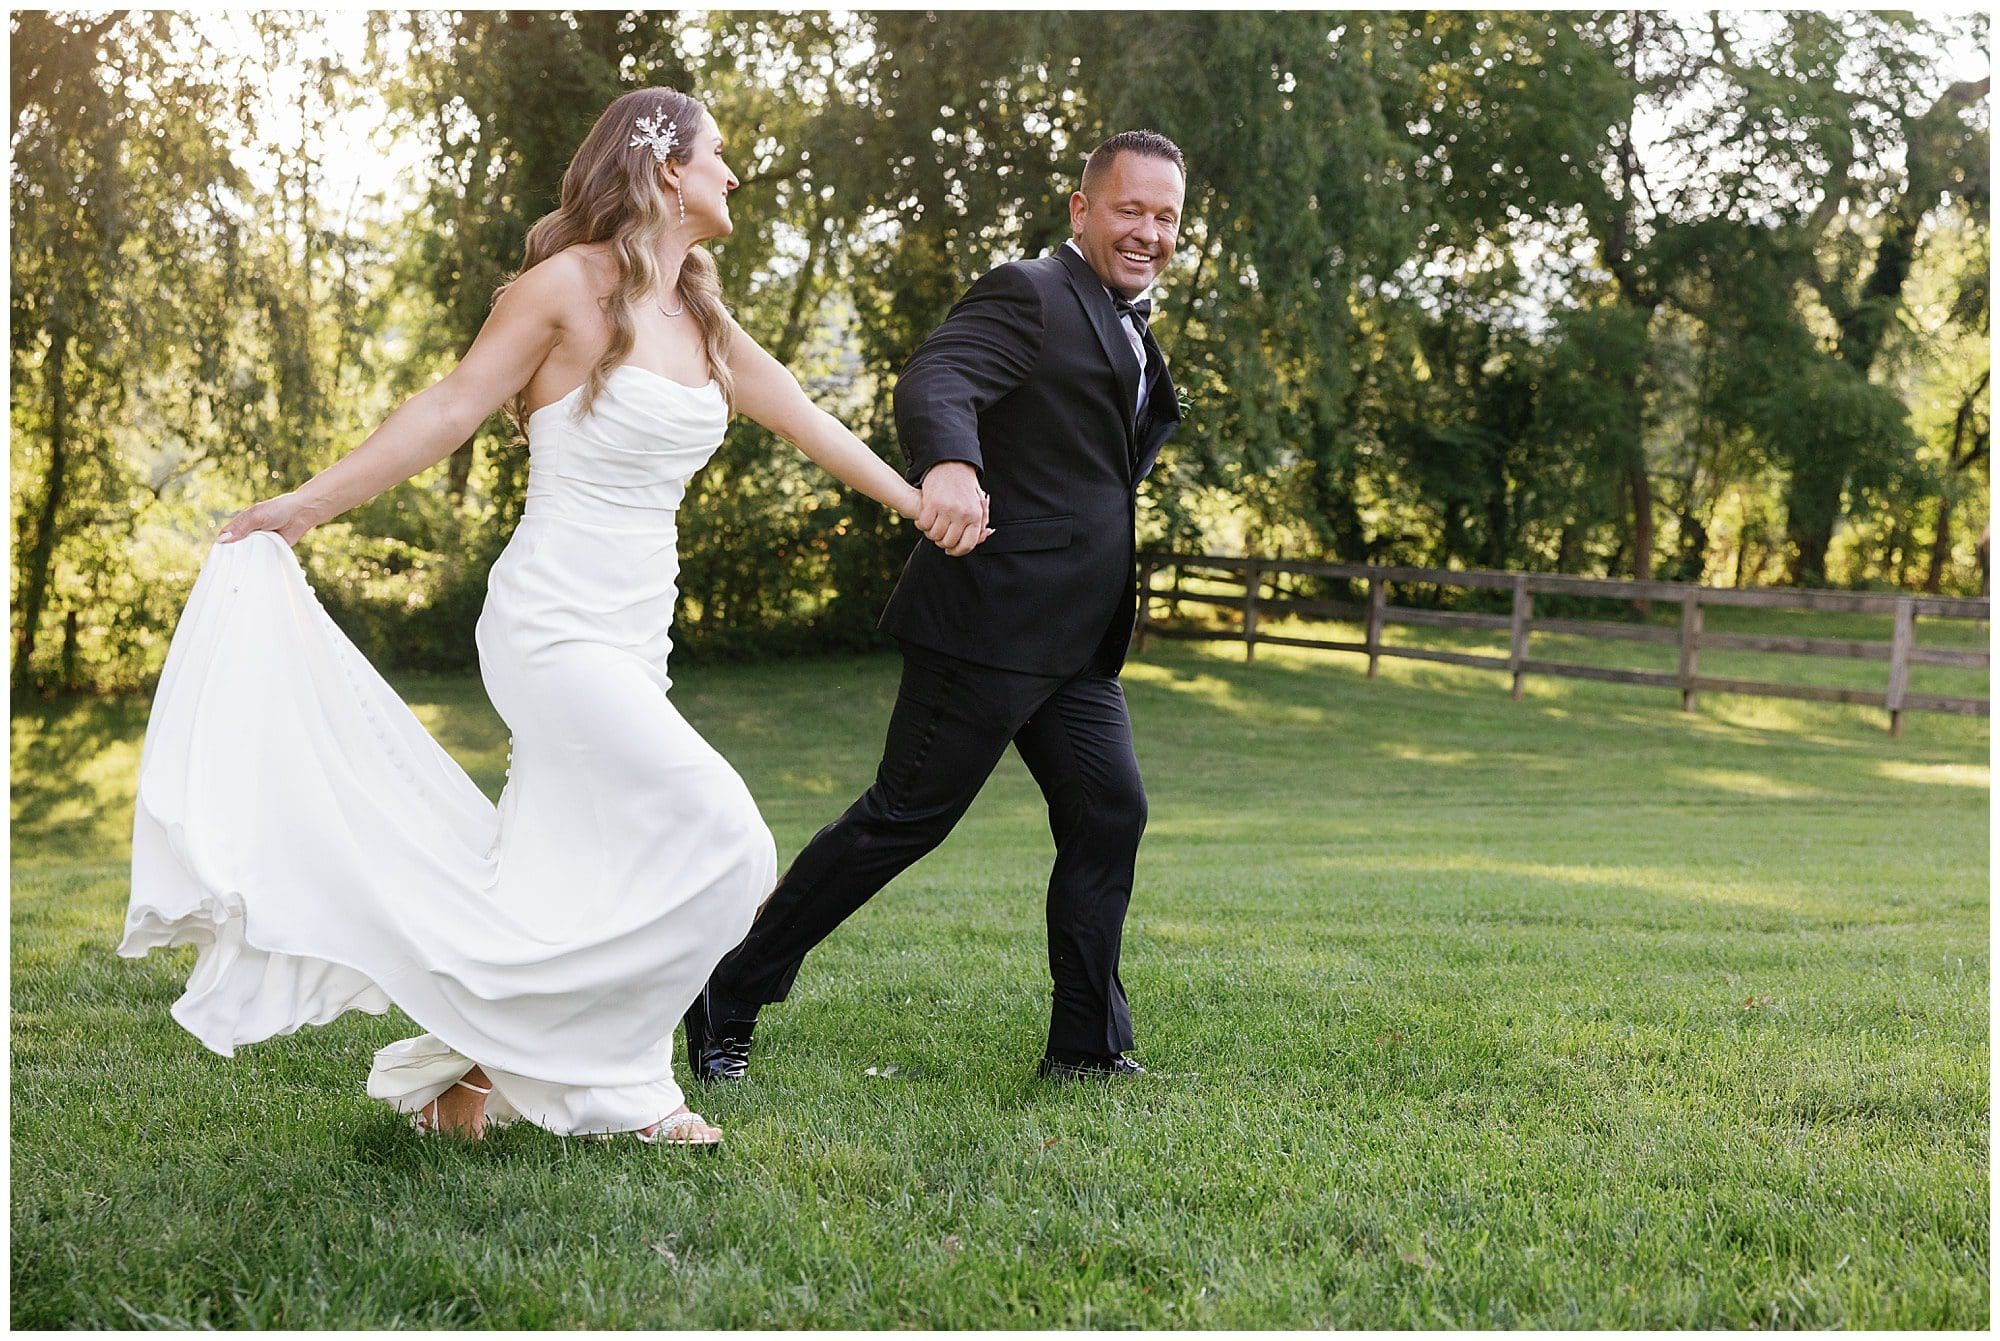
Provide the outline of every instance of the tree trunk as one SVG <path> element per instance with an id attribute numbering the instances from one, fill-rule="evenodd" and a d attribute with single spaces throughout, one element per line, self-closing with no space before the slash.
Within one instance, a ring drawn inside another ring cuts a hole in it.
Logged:
<path id="1" fill-rule="evenodd" d="M 1877 247 L 1874 267 L 1858 300 L 1841 319 L 1838 350 L 1841 361 L 1866 378 L 1870 372 L 1898 308 L 1901 293 L 1913 265 L 1919 224 L 1931 201 L 1911 201 L 1906 194 L 1888 220 Z"/>
<path id="2" fill-rule="evenodd" d="M 1953 84 L 1923 114 L 1905 123 L 1906 173 L 1904 187 L 1888 207 L 1873 266 L 1856 303 L 1834 313 L 1839 332 L 1836 349 L 1841 362 L 1867 381 L 1899 308 L 1902 293 L 1912 269 L 1921 221 L 1942 191 L 1964 194 L 1975 174 L 1962 174 L 1963 185 L 1954 185 L 1952 171 L 1960 162 L 1948 128 L 1959 123 L 1959 112 L 1987 96 L 1990 79 Z M 1822 463 L 1802 479 L 1796 477 L 1787 499 L 1787 534 L 1796 552 L 1790 581 L 1795 585 L 1825 585 L 1826 554 L 1839 519 L 1850 464 L 1845 458 Z"/>
<path id="3" fill-rule="evenodd" d="M 1679 579 L 1699 584 L 1705 576 L 1706 560 L 1710 539 L 1706 526 L 1696 511 L 1694 503 L 1691 497 L 1679 518 L 1678 526 L 1680 546 L 1679 567 Z"/>
<path id="4" fill-rule="evenodd" d="M 1793 547 L 1794 559 L 1788 582 L 1794 586 L 1822 586 L 1826 584 L 1826 558 L 1835 525 L 1841 513 L 1841 498 L 1844 491 L 1844 467 L 1824 468 L 1795 473 L 1786 497 L 1787 539 Z"/>
<path id="5" fill-rule="evenodd" d="M 1629 522 L 1606 569 L 1606 576 L 1618 577 L 1629 555 L 1633 581 L 1651 581 L 1653 576 L 1654 523 L 1652 513 L 1653 491 L 1644 460 L 1642 415 L 1636 377 L 1626 375 L 1619 380 L 1625 399 L 1624 411 L 1630 433 L 1623 454 L 1625 458 L 1617 480 L 1627 495 Z M 1644 616 L 1650 613 L 1650 602 L 1641 599 L 1629 602 L 1635 613 Z"/>
<path id="6" fill-rule="evenodd" d="M 79 687 L 76 666 L 78 651 L 78 612 L 72 608 L 64 614 L 64 635 L 61 649 L 59 686 L 65 690 L 73 690 Z"/>
<path id="7" fill-rule="evenodd" d="M 809 245 L 790 298 L 784 326 L 771 351 L 777 362 L 789 366 L 804 335 L 808 315 L 807 304 L 826 238 L 823 215 L 815 218 L 809 233 Z"/>
<path id="8" fill-rule="evenodd" d="M 452 453 L 447 461 L 447 492 L 455 503 L 462 505 L 469 487 L 469 478 L 474 461 L 473 440 L 470 440 Z"/>
<path id="9" fill-rule="evenodd" d="M 1355 563 L 1368 561 L 1370 556 L 1365 529 L 1353 493 L 1350 458 L 1342 456 L 1340 446 L 1322 441 L 1314 443 L 1312 467 L 1308 480 L 1315 511 L 1331 541 L 1333 559 L 1338 562 Z M 1323 435 L 1328 431 L 1323 425 L 1317 428 L 1316 435 Z"/>
<path id="10" fill-rule="evenodd" d="M 1923 586 L 1924 592 L 1934 595 L 1940 593 L 1943 570 L 1948 560 L 1951 546 L 1951 532 L 1953 500 L 1948 491 L 1940 500 L 1936 528 L 1927 571 Z"/>
<path id="11" fill-rule="evenodd" d="M 65 489 L 68 451 L 67 431 L 68 404 L 66 370 L 69 337 L 66 324 L 59 320 L 51 324 L 51 348 L 44 368 L 50 408 L 49 433 L 49 462 L 35 531 L 22 566 L 22 620 L 15 654 L 13 687 L 17 692 L 32 680 L 31 663 L 36 644 L 39 623 L 46 603 L 59 517 Z"/>
<path id="12" fill-rule="evenodd" d="M 1651 581 L 1653 577 L 1654 520 L 1652 513 L 1652 492 L 1650 480 L 1642 457 L 1628 465 L 1628 487 L 1631 494 L 1633 524 L 1631 541 L 1633 548 L 1632 563 L 1634 579 L 1642 582 Z M 1642 599 L 1632 602 L 1634 610 L 1642 616 L 1650 614 L 1650 602 Z"/>
<path id="13" fill-rule="evenodd" d="M 1621 189 L 1619 206 L 1603 244 L 1606 267 L 1611 271 L 1621 297 L 1649 326 L 1662 298 L 1642 275 L 1632 253 L 1635 222 L 1636 181 L 1644 174 L 1635 152 L 1632 122 L 1629 117 L 1619 125 L 1616 156 Z M 1632 529 L 1621 545 L 1621 553 L 1629 543 L 1634 579 L 1650 582 L 1653 572 L 1652 488 L 1644 463 L 1644 412 L 1636 369 L 1620 376 L 1625 426 L 1629 432 L 1623 473 L 1631 507 Z M 1631 27 L 1627 74 L 1635 88 L 1639 80 L 1639 57 L 1646 38 L 1646 13 L 1635 9 L 1627 13 Z M 1648 602 L 1633 602 L 1638 613 L 1648 613 Z M 1616 561 L 1610 572 L 1616 576 Z"/>
<path id="14" fill-rule="evenodd" d="M 1940 592 L 1943 569 L 1949 561 L 1954 498 L 1959 475 L 1987 453 L 1990 429 L 1974 429 L 1973 418 L 1990 382 L 1990 371 L 1988 367 L 1962 398 L 1955 416 L 1952 444 L 1947 454 L 1945 486 L 1941 501 L 1924 589 L 1928 594 Z"/>
<path id="15" fill-rule="evenodd" d="M 1442 506 L 1440 540 L 1441 557 L 1437 567 L 1449 568 L 1453 559 L 1463 556 L 1464 542 L 1463 503 L 1451 499 Z"/>
<path id="16" fill-rule="evenodd" d="M 1507 568 L 1512 557 L 1512 534 L 1511 500 L 1509 496 L 1506 453 L 1498 443 L 1492 443 L 1488 452 L 1483 512 L 1486 536 L 1484 561 L 1487 567 L 1498 569 Z"/>

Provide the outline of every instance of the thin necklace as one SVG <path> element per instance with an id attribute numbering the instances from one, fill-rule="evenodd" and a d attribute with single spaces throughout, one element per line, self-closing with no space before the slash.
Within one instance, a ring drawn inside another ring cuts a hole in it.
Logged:
<path id="1" fill-rule="evenodd" d="M 668 311 L 659 301 L 657 290 L 654 295 L 655 306 L 665 315 L 670 318 L 680 317 L 685 311 L 685 299 L 683 298 L 679 306 L 672 311 Z M 677 296 L 679 293 L 678 275 L 674 287 Z"/>

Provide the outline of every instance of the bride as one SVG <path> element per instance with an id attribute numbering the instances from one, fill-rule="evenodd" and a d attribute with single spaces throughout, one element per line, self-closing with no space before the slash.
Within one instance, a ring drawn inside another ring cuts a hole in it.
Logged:
<path id="1" fill-rule="evenodd" d="M 200 950 L 175 1018 L 217 1053 L 343 1014 L 400 1007 L 427 1032 L 378 1051 L 367 1089 L 427 1131 L 472 1135 L 520 1117 L 559 1134 L 633 1133 L 649 1143 L 714 1144 L 722 1134 L 688 1109 L 671 1070 L 672 1030 L 721 956 L 741 940 L 776 878 L 775 844 L 742 780 L 672 707 L 666 670 L 676 589 L 676 508 L 737 409 L 789 441 L 837 478 L 909 518 L 920 515 L 920 494 L 828 415 L 724 311 L 715 263 L 696 244 L 731 232 L 727 193 L 736 187 L 715 122 L 694 99 L 664 88 L 619 96 L 600 116 L 564 173 L 559 208 L 529 231 L 524 262 L 461 362 L 325 472 L 232 518 L 203 567 L 173 641 L 148 725 L 138 785 L 131 898 L 120 954 L 191 942 Z M 521 523 L 492 569 L 476 637 L 483 683 L 512 734 L 509 776 L 496 809 L 433 739 L 316 603 L 289 548 L 310 529 L 442 460 L 503 403 L 529 440 L 530 480 Z M 984 535 L 968 532 L 950 549 L 967 553 Z"/>

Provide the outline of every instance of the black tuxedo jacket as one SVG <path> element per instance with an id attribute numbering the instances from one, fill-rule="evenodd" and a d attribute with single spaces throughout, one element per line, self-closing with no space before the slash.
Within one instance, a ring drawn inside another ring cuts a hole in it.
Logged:
<path id="1" fill-rule="evenodd" d="M 967 556 L 952 558 L 926 538 L 918 540 L 879 625 L 897 638 L 974 663 L 1036 674 L 1068 676 L 1092 667 L 1114 675 L 1124 660 L 1136 613 L 1135 492 L 1180 418 L 1174 387 L 1156 342 L 1146 334 L 1148 396 L 1143 417 L 1133 416 L 1140 370 L 1109 293 L 1079 253 L 1064 245 L 1052 256 L 1002 265 L 977 281 L 909 360 L 894 391 L 895 418 L 913 485 L 940 461 L 965 461 L 977 468 L 989 496 L 992 535 Z"/>

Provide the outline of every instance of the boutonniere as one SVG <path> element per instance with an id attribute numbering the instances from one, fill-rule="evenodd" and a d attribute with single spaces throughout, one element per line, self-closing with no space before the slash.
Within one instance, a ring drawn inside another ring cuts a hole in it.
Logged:
<path id="1" fill-rule="evenodd" d="M 1188 392 L 1183 386 L 1175 385 L 1175 397 L 1180 418 L 1185 421 L 1190 415 L 1192 410 L 1192 402 Z"/>

